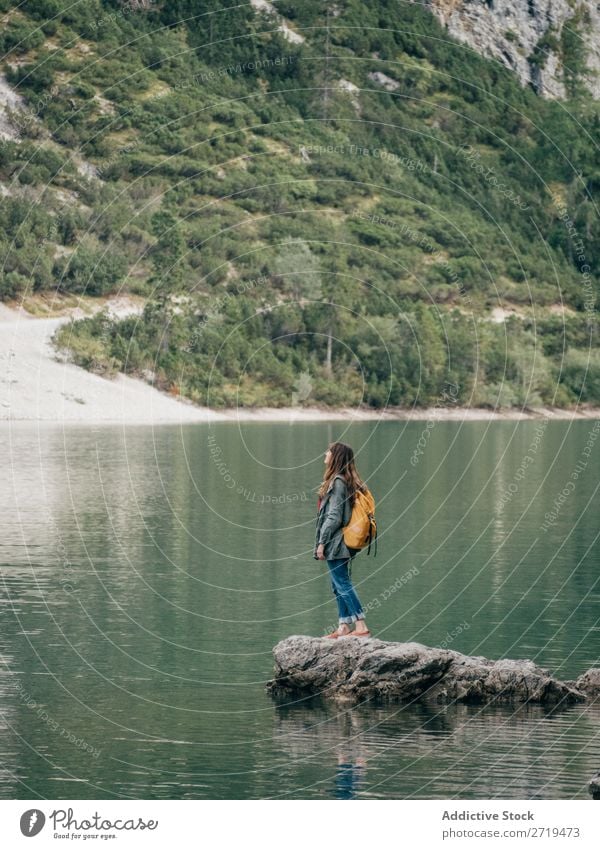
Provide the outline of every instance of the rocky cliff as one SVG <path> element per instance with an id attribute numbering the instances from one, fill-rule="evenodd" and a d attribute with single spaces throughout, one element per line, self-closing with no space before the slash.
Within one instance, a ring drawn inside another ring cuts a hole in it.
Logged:
<path id="1" fill-rule="evenodd" d="M 10 116 L 10 110 L 17 110 L 22 107 L 22 99 L 12 87 L 7 83 L 3 74 L 0 74 L 0 140 L 5 139 L 17 139 L 19 135 L 18 129 L 15 123 Z"/>
<path id="2" fill-rule="evenodd" d="M 531 84 L 540 95 L 550 98 L 565 98 L 588 91 L 596 98 L 600 98 L 600 5 L 592 0 L 425 0 L 425 4 L 441 21 L 451 35 L 485 56 L 496 59 L 515 72 L 524 85 Z"/>

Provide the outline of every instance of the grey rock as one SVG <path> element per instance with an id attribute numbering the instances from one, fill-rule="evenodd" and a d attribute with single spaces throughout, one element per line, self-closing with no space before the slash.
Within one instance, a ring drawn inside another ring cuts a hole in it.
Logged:
<path id="1" fill-rule="evenodd" d="M 545 669 L 539 667 L 529 660 L 490 660 L 484 657 L 471 657 L 452 650 L 430 647 L 414 642 L 406 643 L 390 642 L 369 638 L 340 638 L 334 640 L 304 636 L 292 636 L 277 644 L 273 650 L 275 661 L 274 678 L 267 683 L 267 689 L 273 696 L 292 697 L 320 696 L 326 698 L 357 701 L 368 699 L 388 701 L 431 700 L 439 702 L 474 702 L 478 703 L 523 702 L 564 705 L 584 701 L 585 695 L 576 688 L 556 679 Z"/>
<path id="2" fill-rule="evenodd" d="M 400 86 L 398 82 L 382 72 L 376 71 L 367 74 L 368 79 L 380 85 L 388 91 L 396 91 Z"/>
<path id="3" fill-rule="evenodd" d="M 596 0 L 527 0 L 425 0 L 425 4 L 440 20 L 452 36 L 485 56 L 495 59 L 516 73 L 524 85 L 532 85 L 539 94 L 548 98 L 564 98 L 566 94 L 564 79 L 565 54 L 562 40 L 563 28 L 574 31 L 584 47 L 587 70 L 582 77 L 593 97 L 600 98 L 600 9 Z M 571 61 L 567 55 L 566 65 Z"/>
<path id="4" fill-rule="evenodd" d="M 5 139 L 18 139 L 20 134 L 18 124 L 14 119 L 14 114 L 19 112 L 24 103 L 23 99 L 7 81 L 4 75 L 0 73 L 0 140 Z M 3 195 L 9 193 L 3 191 Z M 11 118 L 11 111 L 13 115 Z"/>
<path id="5" fill-rule="evenodd" d="M 579 677 L 575 683 L 575 688 L 579 690 L 589 697 L 595 697 L 600 696 L 600 668 L 591 668 Z"/>
<path id="6" fill-rule="evenodd" d="M 590 793 L 595 800 L 600 800 L 600 772 L 590 780 L 588 787 Z"/>

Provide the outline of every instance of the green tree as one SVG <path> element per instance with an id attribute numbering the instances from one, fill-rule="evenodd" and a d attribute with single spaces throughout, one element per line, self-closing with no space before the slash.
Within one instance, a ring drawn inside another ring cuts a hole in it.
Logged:
<path id="1" fill-rule="evenodd" d="M 152 218 L 152 231 L 157 240 L 151 252 L 153 270 L 150 281 L 157 298 L 165 301 L 171 293 L 180 291 L 183 279 L 183 256 L 185 248 L 185 243 L 179 223 L 171 213 L 159 210 Z"/>

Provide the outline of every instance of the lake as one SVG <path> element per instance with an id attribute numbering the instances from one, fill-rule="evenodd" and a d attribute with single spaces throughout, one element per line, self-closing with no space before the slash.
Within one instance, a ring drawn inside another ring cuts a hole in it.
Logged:
<path id="1" fill-rule="evenodd" d="M 359 470 L 374 491 L 380 533 L 377 558 L 359 554 L 352 571 L 373 635 L 390 640 L 415 641 L 493 658 L 530 658 L 567 680 L 600 663 L 599 439 L 595 421 L 533 421 L 517 422 L 403 422 L 228 423 L 156 427 L 63 427 L 15 423 L 0 430 L 5 461 L 0 484 L 0 657 L 0 798 L 186 798 L 588 798 L 586 784 L 600 765 L 600 707 L 588 704 L 558 711 L 526 706 L 277 704 L 263 690 L 272 670 L 272 646 L 290 634 L 322 635 L 336 624 L 336 610 L 324 563 L 313 560 L 315 492 L 323 473 L 323 456 L 329 441 L 343 440 L 354 446 Z"/>

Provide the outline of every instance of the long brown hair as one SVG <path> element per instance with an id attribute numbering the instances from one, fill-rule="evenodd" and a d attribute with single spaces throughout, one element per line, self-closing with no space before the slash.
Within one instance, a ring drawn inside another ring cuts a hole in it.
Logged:
<path id="1" fill-rule="evenodd" d="M 333 442 L 327 447 L 331 452 L 330 462 L 327 465 L 321 485 L 318 491 L 318 495 L 323 497 L 326 493 L 335 476 L 340 474 L 344 479 L 346 484 L 351 506 L 354 504 L 355 492 L 362 491 L 366 488 L 356 469 L 353 449 L 347 444 L 340 442 Z"/>

